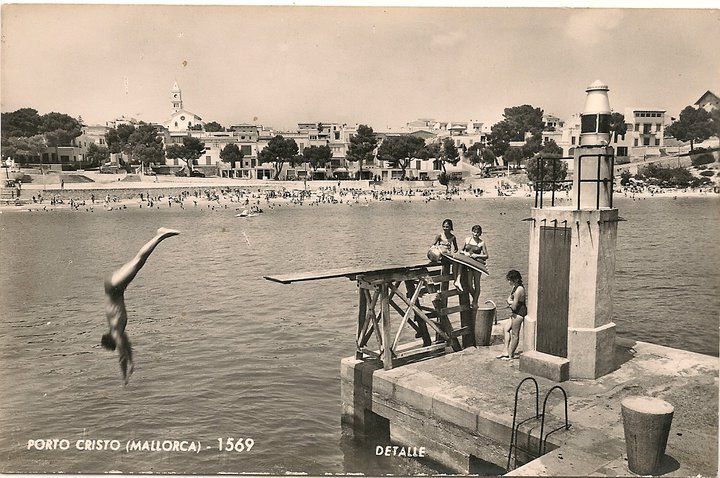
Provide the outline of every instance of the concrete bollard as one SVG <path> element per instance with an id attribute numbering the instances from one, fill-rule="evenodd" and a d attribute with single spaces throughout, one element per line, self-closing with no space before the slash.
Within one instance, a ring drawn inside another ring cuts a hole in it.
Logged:
<path id="1" fill-rule="evenodd" d="M 478 308 L 476 313 L 474 334 L 475 336 L 475 346 L 486 346 L 490 345 L 492 337 L 492 330 L 496 317 L 496 308 L 494 302 L 487 300 L 486 304 L 490 303 L 493 307 L 484 307 Z"/>
<path id="2" fill-rule="evenodd" d="M 671 426 L 674 411 L 674 407 L 666 401 L 653 397 L 633 396 L 624 399 L 621 403 L 624 431 L 628 458 L 628 468 L 634 473 L 642 475 L 651 475 L 659 464 L 664 455 Z"/>

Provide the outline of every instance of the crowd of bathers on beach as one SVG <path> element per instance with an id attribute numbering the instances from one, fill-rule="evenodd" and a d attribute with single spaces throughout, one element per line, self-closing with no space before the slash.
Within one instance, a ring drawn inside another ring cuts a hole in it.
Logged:
<path id="1" fill-rule="evenodd" d="M 410 189 L 394 188 L 386 190 L 370 190 L 329 186 L 311 190 L 263 189 L 216 187 L 206 188 L 114 191 L 103 196 L 92 192 L 83 195 L 82 191 L 38 192 L 29 197 L 23 208 L 29 211 L 50 211 L 58 209 L 69 209 L 73 211 L 94 212 L 98 210 L 111 211 L 118 211 L 136 208 L 201 208 L 214 211 L 232 209 L 241 210 L 246 207 L 265 205 L 270 209 L 283 206 L 357 205 L 367 206 L 371 203 L 388 201 L 411 202 L 449 201 L 483 197 L 485 190 L 478 188 L 469 188 L 462 190 L 453 187 L 447 191 L 428 189 Z"/>

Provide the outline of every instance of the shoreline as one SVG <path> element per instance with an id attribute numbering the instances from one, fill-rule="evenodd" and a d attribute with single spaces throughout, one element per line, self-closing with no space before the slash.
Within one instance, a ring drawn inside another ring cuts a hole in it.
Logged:
<path id="1" fill-rule="evenodd" d="M 233 208 L 239 211 L 255 206 L 271 208 L 284 205 L 325 205 L 368 206 L 373 203 L 390 201 L 401 202 L 460 201 L 482 199 L 486 200 L 512 198 L 533 200 L 534 192 L 526 185 L 511 177 L 472 179 L 461 188 L 453 187 L 448 194 L 445 187 L 428 182 L 390 181 L 380 184 L 363 181 L 282 181 L 242 180 L 222 178 L 170 178 L 164 181 L 123 180 L 99 182 L 65 183 L 62 187 L 59 183 L 45 184 L 29 183 L 22 186 L 20 200 L 22 204 L 13 204 L 13 199 L 5 197 L 0 205 L 0 211 L 48 211 L 74 208 L 79 211 L 109 210 L 139 208 L 199 207 L 225 210 Z M 634 191 L 628 188 L 615 191 L 615 198 L 624 197 L 630 199 L 706 197 L 720 197 L 713 189 L 684 190 Z M 561 205 L 568 205 L 573 199 L 572 191 L 556 193 L 556 200 Z"/>

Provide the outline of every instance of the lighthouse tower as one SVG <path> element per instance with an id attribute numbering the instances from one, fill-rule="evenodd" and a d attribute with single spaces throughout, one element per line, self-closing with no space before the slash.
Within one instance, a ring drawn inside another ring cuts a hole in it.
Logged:
<path id="1" fill-rule="evenodd" d="M 595 379 L 615 369 L 615 325 L 612 321 L 612 289 L 614 278 L 618 212 L 613 206 L 613 183 L 614 151 L 609 145 L 610 109 L 607 86 L 599 80 L 588 86 L 584 111 L 581 115 L 581 134 L 579 146 L 574 150 L 573 201 L 571 206 L 543 206 L 542 200 L 532 210 L 529 247 L 527 314 L 523 339 L 524 352 L 520 360 L 520 370 L 559 381 L 570 379 Z M 556 187 L 540 183 L 537 187 L 541 196 L 544 191 L 554 191 Z"/>

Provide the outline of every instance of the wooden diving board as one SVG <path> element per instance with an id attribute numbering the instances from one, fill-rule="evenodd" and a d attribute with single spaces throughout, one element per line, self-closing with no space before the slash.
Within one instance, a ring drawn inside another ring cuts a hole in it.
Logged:
<path id="1" fill-rule="evenodd" d="M 356 276 L 375 273 L 384 273 L 398 271 L 403 271 L 435 266 L 440 264 L 425 261 L 421 263 L 408 265 L 363 266 L 359 266 L 337 269 L 286 274 L 270 276 L 263 276 L 265 280 L 276 282 L 283 284 L 289 284 L 295 282 L 329 279 L 344 277 L 354 280 Z"/>

